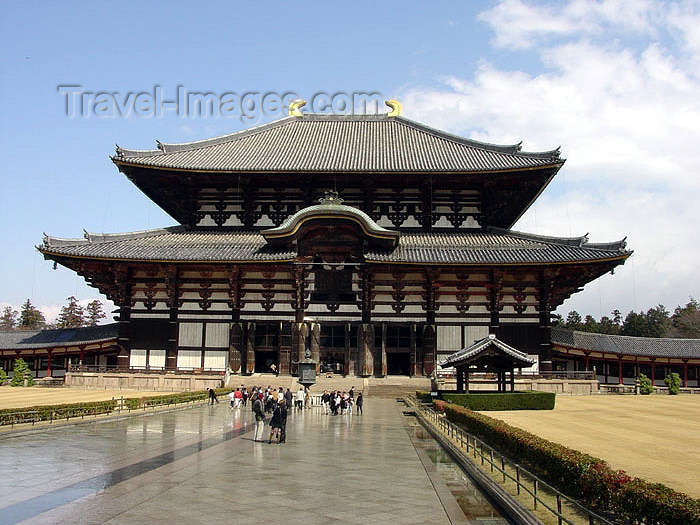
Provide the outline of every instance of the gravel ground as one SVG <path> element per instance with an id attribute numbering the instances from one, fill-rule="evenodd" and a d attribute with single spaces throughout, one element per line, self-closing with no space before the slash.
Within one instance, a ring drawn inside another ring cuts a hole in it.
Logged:
<path id="1" fill-rule="evenodd" d="M 487 412 L 491 416 L 550 440 L 593 455 L 605 460 L 614 468 L 626 470 L 628 474 L 666 485 L 700 499 L 700 471 L 697 467 L 700 462 L 700 395 L 681 395 L 677 396 L 661 395 L 642 396 L 622 395 L 601 395 L 595 396 L 557 397 L 555 411 L 521 411 Z"/>
<path id="2" fill-rule="evenodd" d="M 90 390 L 62 387 L 20 387 L 0 386 L 0 409 L 13 408 L 52 404 L 77 403 L 87 401 L 99 401 L 122 397 L 141 397 L 172 393 L 170 392 L 136 391 L 122 390 Z"/>

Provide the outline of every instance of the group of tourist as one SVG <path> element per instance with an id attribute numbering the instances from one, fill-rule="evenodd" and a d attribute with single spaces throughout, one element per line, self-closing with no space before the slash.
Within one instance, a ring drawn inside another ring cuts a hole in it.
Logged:
<path id="1" fill-rule="evenodd" d="M 336 390 L 332 391 L 324 390 L 321 399 L 322 404 L 324 408 L 324 413 L 334 415 L 345 414 L 352 415 L 354 406 L 358 415 L 362 415 L 363 398 L 361 391 L 355 399 L 354 386 L 348 392 Z"/>
<path id="2" fill-rule="evenodd" d="M 264 442 L 264 426 L 267 418 L 265 414 L 273 414 L 269 421 L 271 429 L 267 442 L 272 443 L 273 438 L 279 443 L 284 443 L 286 439 L 286 425 L 288 410 L 295 406 L 297 410 L 310 407 L 310 398 L 308 388 L 300 387 L 298 391 L 293 393 L 290 388 L 274 388 L 270 386 L 266 388 L 255 386 L 249 391 L 243 384 L 226 395 L 230 398 L 230 410 L 239 410 L 241 406 L 246 407 L 250 399 L 256 423 L 254 438 L 254 442 Z M 325 389 L 321 397 L 321 401 L 325 414 L 337 415 L 342 414 L 352 415 L 355 409 L 358 415 L 362 415 L 363 399 L 361 391 L 355 398 L 354 386 L 348 391 L 334 390 L 330 392 Z M 211 387 L 208 391 L 210 404 L 219 403 L 215 392 Z"/>

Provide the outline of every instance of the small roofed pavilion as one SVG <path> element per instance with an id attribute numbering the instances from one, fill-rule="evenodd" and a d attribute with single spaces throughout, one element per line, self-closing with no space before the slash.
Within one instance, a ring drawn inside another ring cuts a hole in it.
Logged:
<path id="1" fill-rule="evenodd" d="M 514 369 L 532 366 L 536 362 L 526 354 L 502 342 L 492 334 L 453 354 L 440 364 L 441 368 L 454 367 L 456 371 L 457 385 L 457 393 L 469 392 L 469 372 L 492 373 L 497 373 L 498 392 L 507 392 L 507 386 L 506 381 L 508 372 L 510 372 L 510 392 L 514 391 Z"/>

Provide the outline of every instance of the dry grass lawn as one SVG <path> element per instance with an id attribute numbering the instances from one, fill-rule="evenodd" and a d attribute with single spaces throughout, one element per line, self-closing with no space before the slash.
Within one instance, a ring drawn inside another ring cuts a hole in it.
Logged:
<path id="1" fill-rule="evenodd" d="M 697 467 L 700 463 L 700 395 L 671 396 L 667 395 L 637 396 L 606 395 L 600 396 L 557 397 L 555 411 L 519 411 L 487 412 L 491 416 L 550 440 L 606 460 L 613 468 L 625 470 L 629 474 L 654 482 L 658 482 L 700 499 L 700 471 Z"/>
<path id="2" fill-rule="evenodd" d="M 83 402 L 108 400 L 121 397 L 141 397 L 158 395 L 158 392 L 148 391 L 106 390 L 86 390 L 61 387 L 57 388 L 41 387 L 20 387 L 0 386 L 0 409 L 15 408 L 52 404 L 76 403 Z M 166 394 L 171 392 L 163 392 Z"/>

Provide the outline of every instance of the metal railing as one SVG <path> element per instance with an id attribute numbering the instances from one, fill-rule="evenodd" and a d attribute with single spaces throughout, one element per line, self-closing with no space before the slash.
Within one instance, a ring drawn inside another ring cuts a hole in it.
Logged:
<path id="1" fill-rule="evenodd" d="M 534 511 L 545 511 L 551 513 L 557 520 L 558 525 L 580 525 L 585 523 L 590 524 L 616 525 L 612 521 L 583 506 L 576 501 L 560 492 L 525 468 L 504 456 L 484 442 L 465 431 L 434 410 L 421 405 L 419 401 L 414 401 L 417 412 L 464 454 L 469 458 L 474 457 L 473 462 L 500 484 L 520 501 L 527 500 Z"/>

